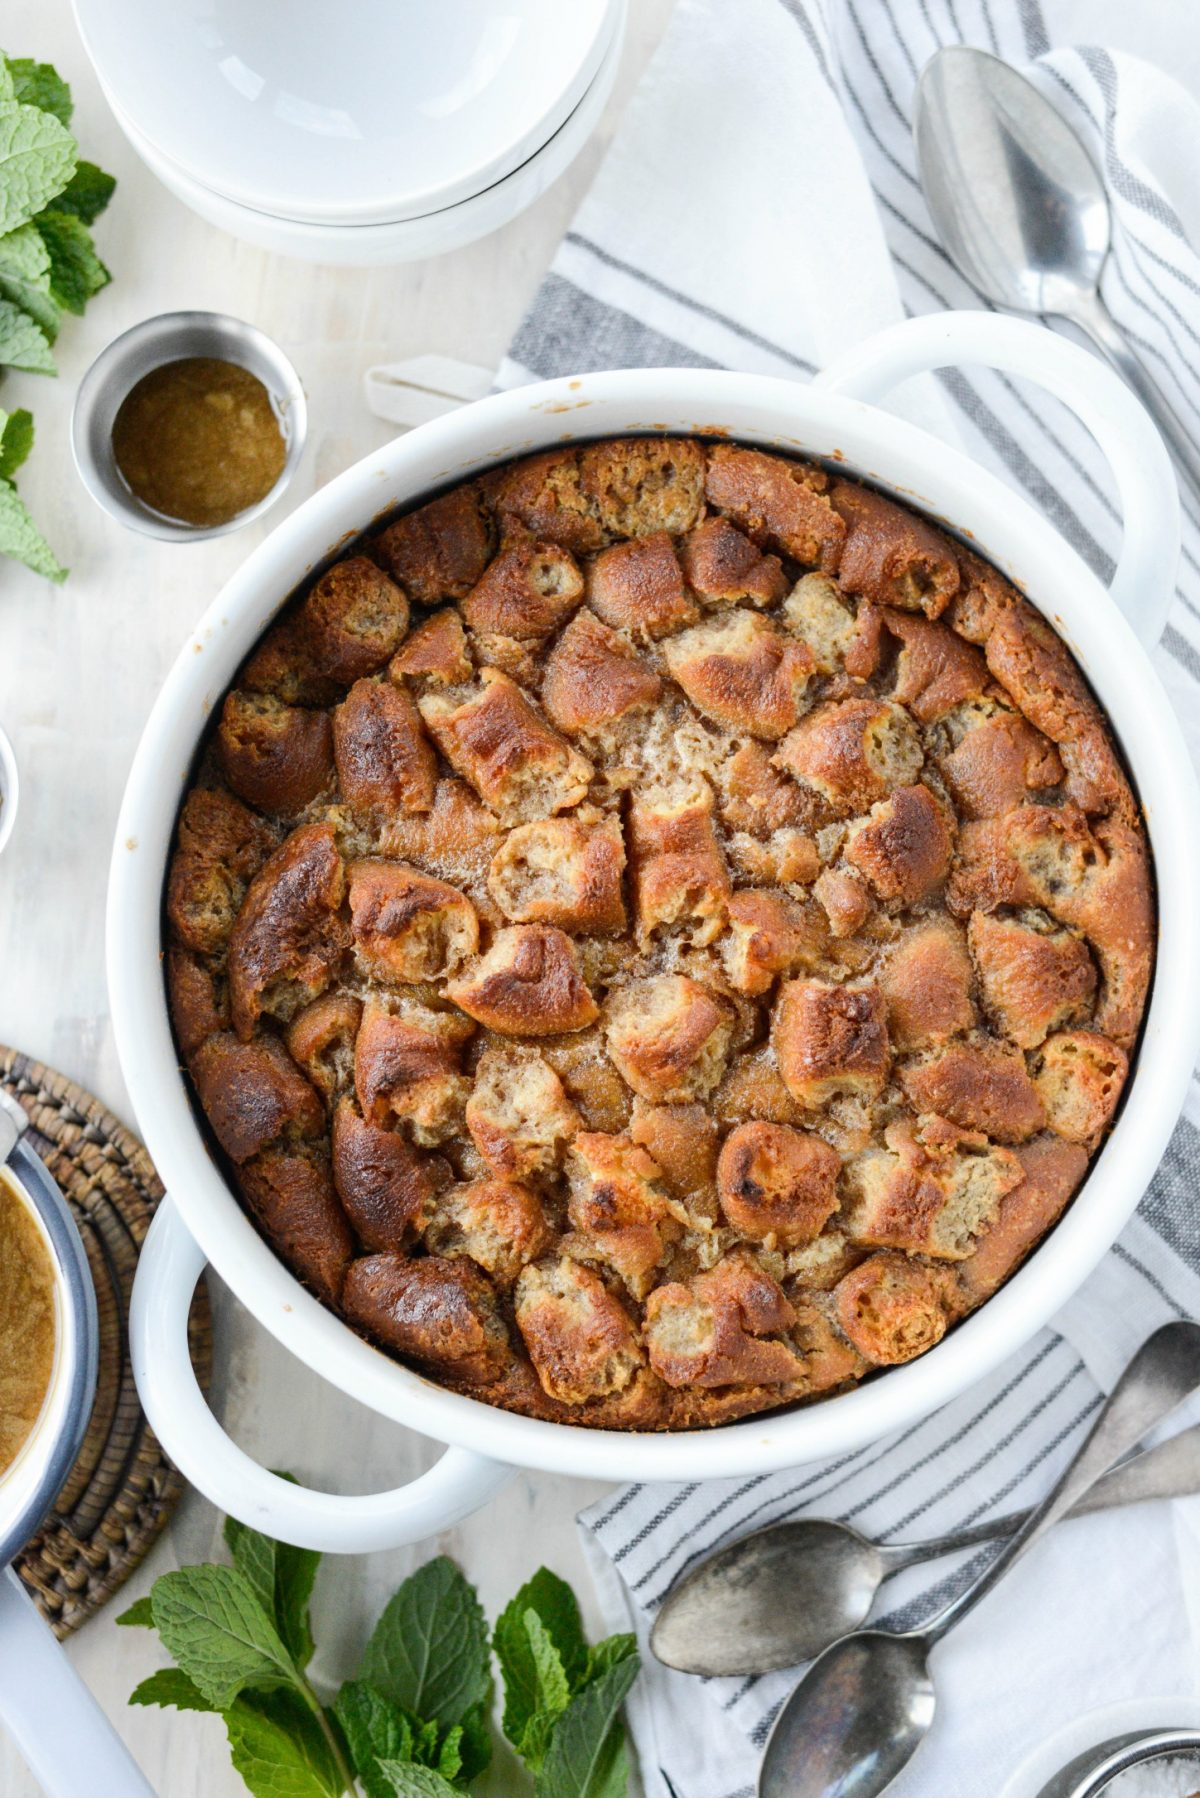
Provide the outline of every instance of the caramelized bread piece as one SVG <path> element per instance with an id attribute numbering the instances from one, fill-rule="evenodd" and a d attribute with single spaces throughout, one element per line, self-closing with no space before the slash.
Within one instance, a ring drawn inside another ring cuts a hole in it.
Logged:
<path id="1" fill-rule="evenodd" d="M 389 524 L 373 541 L 372 551 L 382 566 L 416 603 L 428 606 L 445 599 L 462 600 L 481 577 L 492 551 L 494 532 L 477 487 L 463 485 Z"/>
<path id="2" fill-rule="evenodd" d="M 986 661 L 978 650 L 945 625 L 913 612 L 888 608 L 882 613 L 888 632 L 900 643 L 891 698 L 909 709 L 922 724 L 931 725 L 958 706 L 983 694 L 990 681 Z"/>
<path id="3" fill-rule="evenodd" d="M 958 593 L 960 579 L 956 549 L 949 539 L 915 514 L 870 490 L 841 480 L 833 485 L 830 500 L 845 523 L 846 534 L 837 576 L 845 591 L 862 596 L 879 606 L 924 613 L 927 618 L 937 619 Z"/>
<path id="4" fill-rule="evenodd" d="M 618 818 L 596 812 L 585 821 L 579 814 L 542 820 L 514 828 L 492 860 L 488 877 L 488 891 L 505 916 L 515 923 L 545 923 L 585 935 L 607 935 L 623 931 L 626 921 L 623 887 L 625 848 Z"/>
<path id="5" fill-rule="evenodd" d="M 281 818 L 294 816 L 332 785 L 334 770 L 332 735 L 328 714 L 285 705 L 271 695 L 234 690 L 226 697 L 216 738 L 217 761 L 230 788 L 245 802 Z"/>
<path id="6" fill-rule="evenodd" d="M 604 529 L 617 537 L 641 537 L 660 530 L 676 537 L 692 529 L 703 512 L 705 464 L 703 449 L 695 440 L 651 436 L 597 443 L 584 449 L 580 457 L 580 487 L 594 506 Z"/>
<path id="7" fill-rule="evenodd" d="M 352 1099 L 344 1097 L 334 1112 L 332 1135 L 332 1168 L 334 1183 L 344 1211 L 362 1245 L 371 1251 L 400 1250 L 411 1244 L 431 1216 L 438 1193 L 449 1177 L 449 1169 L 438 1157 L 418 1152 L 395 1130 L 380 1128 L 364 1120 Z"/>
<path id="8" fill-rule="evenodd" d="M 640 1097 L 657 1102 L 685 1102 L 706 1097 L 721 1080 L 732 1036 L 731 1009 L 693 980 L 683 975 L 663 975 L 630 983 L 611 994 L 607 1011 L 606 1030 L 609 1055 L 626 1082 Z"/>
<path id="9" fill-rule="evenodd" d="M 886 1148 L 871 1148 L 846 1165 L 847 1199 L 839 1219 L 851 1239 L 869 1247 L 897 1249 L 942 1260 L 961 1260 L 970 1254 L 982 1232 L 994 1221 L 1001 1199 L 1023 1179 L 1021 1164 L 1011 1150 L 990 1144 L 984 1135 L 961 1131 L 941 1118 L 929 1117 L 915 1123 L 907 1117 L 886 1126 Z"/>
<path id="10" fill-rule="evenodd" d="M 730 829 L 747 832 L 765 842 L 779 843 L 787 837 L 793 845 L 792 859 L 797 862 L 797 871 L 785 877 L 808 885 L 820 872 L 821 862 L 815 843 L 801 834 L 817 810 L 818 800 L 772 766 L 772 751 L 764 744 L 753 740 L 737 749 L 719 771 L 722 793 L 721 816 Z"/>
<path id="11" fill-rule="evenodd" d="M 264 1012 L 286 1022 L 327 988 L 349 942 L 349 932 L 340 914 L 345 891 L 344 869 L 331 825 L 312 823 L 294 830 L 263 866 L 249 886 L 230 940 L 228 962 L 233 1023 L 240 1037 L 248 1042 L 258 1019 Z"/>
<path id="12" fill-rule="evenodd" d="M 679 931 L 687 941 L 698 947 L 714 941 L 724 926 L 730 883 L 714 830 L 712 793 L 706 784 L 682 790 L 655 790 L 635 800 L 628 815 L 628 838 L 639 942 L 647 943 L 657 931 Z"/>
<path id="13" fill-rule="evenodd" d="M 224 1152 L 236 1163 L 242 1164 L 268 1146 L 281 1141 L 291 1143 L 318 1136 L 325 1128 L 325 1112 L 317 1093 L 294 1064 L 277 1038 L 265 1035 L 244 1043 L 228 1032 L 211 1036 L 196 1052 L 190 1066 L 200 1103 Z"/>
<path id="14" fill-rule="evenodd" d="M 1046 1127 L 1045 1104 L 1027 1070 L 1024 1056 L 1008 1043 L 981 1036 L 976 1042 L 951 1043 L 901 1067 L 899 1078 L 903 1089 L 916 1113 L 935 1113 L 968 1131 L 980 1131 L 997 1142 L 1009 1144 L 1023 1142 Z"/>
<path id="15" fill-rule="evenodd" d="M 995 1216 L 973 1253 L 953 1270 L 956 1282 L 954 1305 L 956 1311 L 970 1310 L 998 1289 L 1060 1215 L 1082 1179 L 1088 1162 L 1083 1148 L 1052 1135 L 1042 1136 L 1015 1151 L 1024 1177 L 1001 1200 Z"/>
<path id="16" fill-rule="evenodd" d="M 721 444 L 709 450 L 705 497 L 716 510 L 731 517 L 756 544 L 768 546 L 802 563 L 836 573 L 846 529 L 827 496 L 828 478 L 821 469 L 754 450 Z"/>
<path id="17" fill-rule="evenodd" d="M 883 1088 L 889 1070 L 890 1054 L 882 993 L 875 984 L 839 985 L 811 979 L 797 979 L 783 982 L 773 1015 L 772 1038 L 781 1076 L 791 1094 L 803 1107 L 818 1108 L 839 1093 L 875 1095 Z"/>
<path id="18" fill-rule="evenodd" d="M 265 822 L 223 790 L 193 789 L 187 796 L 181 812 L 167 886 L 167 914 L 173 930 L 184 945 L 202 955 L 219 953 L 226 946 L 249 882 L 277 844 L 276 834 Z"/>
<path id="19" fill-rule="evenodd" d="M 683 632 L 667 641 L 665 655 L 669 670 L 698 711 L 723 727 L 768 739 L 779 739 L 796 724 L 804 707 L 807 685 L 816 664 L 806 645 L 786 639 L 750 611 L 732 611 Z"/>
<path id="20" fill-rule="evenodd" d="M 327 707 L 339 697 L 342 689 L 338 681 L 320 666 L 317 647 L 309 630 L 303 607 L 283 618 L 269 630 L 244 664 L 237 682 L 240 688 L 255 693 L 272 695 L 287 706 Z"/>
<path id="21" fill-rule="evenodd" d="M 553 633 L 574 611 L 582 599 L 584 584 L 578 565 L 568 551 L 553 542 L 539 541 L 522 530 L 510 534 L 475 586 L 461 601 L 460 613 L 467 626 L 475 633 L 497 634 L 520 640 L 541 641 Z"/>
<path id="22" fill-rule="evenodd" d="M 880 966 L 878 980 L 886 1005 L 888 1032 L 897 1050 L 903 1052 L 935 1046 L 973 1027 L 977 1019 L 972 997 L 973 969 L 964 932 L 949 916 L 936 915 L 915 924 L 903 934 Z"/>
<path id="23" fill-rule="evenodd" d="M 189 1059 L 212 1034 L 229 1029 L 228 1000 L 224 986 L 204 963 L 188 951 L 171 948 L 166 955 L 166 980 L 171 1018 L 177 1042 L 185 1060 Z"/>
<path id="24" fill-rule="evenodd" d="M 436 980 L 454 973 L 478 950 L 479 922 L 472 902 L 458 889 L 398 862 L 366 860 L 351 863 L 348 871 L 351 918 L 357 964 L 365 976 L 395 985 Z"/>
<path id="25" fill-rule="evenodd" d="M 679 1283 L 658 1286 L 646 1303 L 645 1337 L 651 1366 L 669 1386 L 707 1388 L 734 1385 L 782 1385 L 802 1378 L 804 1365 L 789 1343 L 775 1339 L 795 1323 L 795 1312 L 776 1282 L 748 1255 L 736 1253 L 725 1258 L 712 1271 L 695 1277 L 690 1287 Z"/>
<path id="26" fill-rule="evenodd" d="M 475 964 L 446 986 L 447 995 L 472 1018 L 501 1034 L 543 1036 L 583 1029 L 598 1017 L 598 1008 L 583 978 L 574 946 L 561 930 L 543 925 L 517 925 L 497 932 L 490 948 Z"/>
<path id="27" fill-rule="evenodd" d="M 414 703 L 406 691 L 382 681 L 358 680 L 333 715 L 333 745 L 339 785 L 344 799 L 354 810 L 367 815 L 397 811 L 428 812 L 433 804 L 437 775 L 437 760 Z"/>
<path id="28" fill-rule="evenodd" d="M 502 473 L 496 485 L 495 503 L 502 520 L 517 519 L 536 537 L 551 540 L 577 556 L 600 548 L 608 540 L 596 502 L 581 486 L 578 451 L 550 450 L 515 463 Z"/>
<path id="29" fill-rule="evenodd" d="M 569 1190 L 568 1215 L 573 1226 L 587 1241 L 588 1249 L 613 1270 L 637 1297 L 643 1297 L 654 1283 L 654 1273 L 680 1234 L 660 1168 L 649 1152 L 626 1136 L 582 1131 L 575 1136 L 567 1156 Z"/>
<path id="30" fill-rule="evenodd" d="M 559 729 L 572 736 L 599 731 L 657 703 L 663 683 L 622 638 L 585 608 L 577 612 L 556 642 L 547 659 L 541 697 L 548 717 Z"/>
<path id="31" fill-rule="evenodd" d="M 1036 1059 L 1035 1086 L 1053 1132 L 1069 1141 L 1090 1146 L 1111 1121 L 1128 1074 L 1128 1057 L 1116 1044 L 1095 1032 L 1078 1030 L 1050 1035 L 1043 1044 Z"/>
<path id="32" fill-rule="evenodd" d="M 907 711 L 893 703 L 866 697 L 827 702 L 811 712 L 782 740 L 775 764 L 821 796 L 839 817 L 860 813 L 894 789 L 911 784 L 921 772 L 923 753 L 918 733 Z"/>
<path id="33" fill-rule="evenodd" d="M 290 1055 L 322 1095 L 327 1104 L 331 1104 L 337 1095 L 352 1086 L 354 1046 L 362 1014 L 362 1003 L 348 992 L 341 991 L 324 994 L 297 1014 L 288 1029 L 286 1040 Z"/>
<path id="34" fill-rule="evenodd" d="M 842 671 L 858 635 L 858 621 L 836 583 L 827 576 L 816 572 L 804 575 L 787 596 L 782 609 L 782 617 L 788 628 L 809 650 L 816 671 L 823 675 L 834 675 Z"/>
<path id="35" fill-rule="evenodd" d="M 413 629 L 388 666 L 388 676 L 394 683 L 410 680 L 436 686 L 458 685 L 469 680 L 473 671 L 461 616 L 457 607 L 449 607 L 431 615 Z"/>
<path id="36" fill-rule="evenodd" d="M 827 867 L 813 884 L 812 894 L 823 910 L 828 924 L 828 933 L 837 940 L 856 936 L 872 912 L 872 898 L 863 880 L 851 871 L 841 867 Z"/>
<path id="37" fill-rule="evenodd" d="M 540 1199 L 530 1187 L 512 1178 L 489 1177 L 464 1186 L 453 1187 L 441 1197 L 424 1234 L 431 1253 L 443 1257 L 465 1256 L 484 1269 L 501 1290 L 512 1287 L 524 1266 L 551 1250 L 555 1236 L 546 1218 Z"/>
<path id="38" fill-rule="evenodd" d="M 809 968 L 828 946 L 828 935 L 820 911 L 809 901 L 800 901 L 778 888 L 754 888 L 732 894 L 727 903 L 728 930 L 721 942 L 722 961 L 730 984 L 744 994 L 759 996 L 769 991 L 778 975 Z"/>
<path id="39" fill-rule="evenodd" d="M 567 1405 L 576 1406 L 626 1389 L 644 1361 L 634 1321 L 594 1271 L 567 1257 L 535 1263 L 523 1270 L 517 1282 L 515 1317 L 544 1392 Z"/>
<path id="40" fill-rule="evenodd" d="M 662 1180 L 677 1199 L 689 1201 L 707 1197 L 715 1188 L 718 1141 L 717 1122 L 702 1104 L 652 1105 L 640 1100 L 635 1101 L 629 1132 L 631 1139 L 647 1150 L 660 1167 Z"/>
<path id="41" fill-rule="evenodd" d="M 408 1129 L 419 1145 L 439 1144 L 458 1132 L 471 1083 L 460 1072 L 461 1048 L 472 1028 L 457 1013 L 433 1012 L 415 1005 L 405 1014 L 395 1014 L 372 999 L 366 1003 L 355 1047 L 355 1087 L 360 1108 L 365 1119 L 379 1127 L 399 1126 Z"/>
<path id="42" fill-rule="evenodd" d="M 942 885 L 949 874 L 953 850 L 953 828 L 947 812 L 923 784 L 897 788 L 889 797 L 874 804 L 866 817 L 851 824 L 844 849 L 846 860 L 864 876 L 881 899 L 910 907 L 929 897 Z"/>
<path id="43" fill-rule="evenodd" d="M 721 1208 L 731 1228 L 748 1240 L 787 1249 L 809 1242 L 817 1236 L 838 1206 L 837 1186 L 842 1162 L 837 1152 L 816 1135 L 767 1121 L 742 1124 L 729 1133 L 721 1149 L 717 1173 Z"/>
<path id="44" fill-rule="evenodd" d="M 711 516 L 695 527 L 679 544 L 679 555 L 690 590 L 707 606 L 714 607 L 744 602 L 767 608 L 782 597 L 789 587 L 778 556 L 764 554 L 725 517 Z"/>
<path id="45" fill-rule="evenodd" d="M 947 745 L 937 755 L 938 764 L 962 816 L 970 820 L 1004 814 L 1034 793 L 1057 786 L 1064 777 L 1063 765 L 1054 746 L 1019 713 L 1005 708 L 988 696 L 961 705 L 944 720 Z"/>
<path id="46" fill-rule="evenodd" d="M 409 609 L 405 594 L 382 569 L 364 555 L 355 555 L 333 564 L 315 583 L 300 611 L 317 668 L 343 686 L 381 669 L 399 646 L 408 627 Z"/>
<path id="47" fill-rule="evenodd" d="M 1096 970 L 1086 944 L 1066 930 L 975 911 L 968 924 L 968 940 L 982 990 L 983 1005 L 998 1028 L 1021 1048 L 1035 1048 L 1051 1031 L 1085 1019 L 1092 1006 L 1097 984 Z"/>
<path id="48" fill-rule="evenodd" d="M 840 1329 L 867 1362 L 876 1365 L 901 1364 L 921 1355 L 940 1341 L 947 1327 L 950 1292 L 946 1273 L 894 1253 L 872 1255 L 842 1279 L 834 1291 L 835 1316 Z"/>
<path id="49" fill-rule="evenodd" d="M 413 1260 L 395 1252 L 384 1252 L 353 1261 L 347 1270 L 342 1295 L 342 1310 L 349 1320 L 383 1343 L 431 1372 L 469 1385 L 487 1387 L 505 1373 L 512 1353 L 494 1288 L 483 1272 L 470 1259 L 428 1256 Z"/>
<path id="50" fill-rule="evenodd" d="M 268 1150 L 239 1169 L 238 1181 L 250 1208 L 283 1260 L 306 1282 L 326 1305 L 339 1305 L 344 1277 L 354 1249 L 350 1231 L 335 1193 L 327 1160 L 315 1155 Z"/>
<path id="51" fill-rule="evenodd" d="M 578 1131 L 582 1122 L 557 1073 L 537 1052 L 513 1047 L 487 1050 L 476 1067 L 474 1085 L 465 1113 L 467 1128 L 481 1156 L 496 1173 L 518 1179 L 551 1175 L 560 1163 L 565 1147 Z"/>
<path id="52" fill-rule="evenodd" d="M 419 700 L 423 720 L 452 767 L 470 783 L 481 799 L 509 823 L 528 821 L 566 809 L 583 799 L 592 773 L 591 764 L 545 723 L 510 677 L 494 669 L 484 668 L 479 687 L 458 703 L 433 692 Z"/>
<path id="53" fill-rule="evenodd" d="M 596 557 L 586 571 L 586 591 L 589 608 L 608 626 L 653 641 L 698 618 L 698 611 L 684 584 L 683 572 L 668 535 L 661 531 L 615 544 Z"/>

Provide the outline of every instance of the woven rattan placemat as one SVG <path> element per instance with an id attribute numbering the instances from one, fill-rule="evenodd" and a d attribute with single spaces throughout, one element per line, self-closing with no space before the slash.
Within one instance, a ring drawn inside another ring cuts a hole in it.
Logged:
<path id="1" fill-rule="evenodd" d="M 60 1639 L 73 1631 L 109 1599 L 144 1557 L 172 1513 L 184 1486 L 180 1475 L 164 1455 L 140 1408 L 131 1368 L 127 1327 L 129 1299 L 139 1250 L 164 1189 L 143 1145 L 97 1100 L 66 1077 L 12 1049 L 0 1046 L 0 1082 L 21 1104 L 31 1120 L 27 1141 L 41 1156 L 69 1202 L 85 1243 L 97 1295 L 100 1333 L 99 1374 L 96 1401 L 80 1456 L 46 1523 L 15 1562 L 16 1569 Z M 207 1297 L 201 1284 L 189 1320 L 192 1357 L 202 1387 L 207 1391 L 211 1362 L 211 1328 Z"/>

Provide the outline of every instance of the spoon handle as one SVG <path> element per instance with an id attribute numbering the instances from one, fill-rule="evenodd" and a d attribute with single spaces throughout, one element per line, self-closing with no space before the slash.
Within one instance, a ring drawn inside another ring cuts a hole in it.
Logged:
<path id="1" fill-rule="evenodd" d="M 1133 390 L 1151 416 L 1164 439 L 1178 468 L 1189 482 L 1193 498 L 1200 501 L 1200 451 L 1161 390 L 1137 355 L 1132 350 L 1097 291 L 1074 300 L 1064 315 L 1084 331 Z"/>
<path id="2" fill-rule="evenodd" d="M 1144 1342 L 1107 1398 L 1089 1435 L 1052 1490 L 979 1577 L 918 1633 L 932 1647 L 1002 1579 L 1019 1557 L 1082 1499 L 1105 1473 L 1200 1384 L 1200 1324 L 1182 1321 L 1163 1326 Z"/>
<path id="3" fill-rule="evenodd" d="M 1070 1511 L 1072 1517 L 1142 1502 L 1168 1499 L 1200 1493 L 1200 1425 L 1194 1425 L 1119 1464 L 1097 1482 Z M 1015 1534 L 1032 1514 L 1028 1509 L 987 1519 L 971 1527 L 915 1543 L 879 1544 L 889 1576 L 907 1567 Z"/>

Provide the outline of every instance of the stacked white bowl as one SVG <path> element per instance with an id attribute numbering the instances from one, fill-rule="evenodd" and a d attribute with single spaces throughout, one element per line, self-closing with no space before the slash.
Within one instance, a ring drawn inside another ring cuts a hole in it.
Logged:
<path id="1" fill-rule="evenodd" d="M 627 0 L 345 0 L 333 7 L 325 0 L 73 0 L 79 29 L 109 103 L 135 150 L 170 190 L 208 221 L 258 246 L 311 261 L 364 265 L 420 259 L 460 246 L 497 229 L 534 201 L 568 167 L 594 128 L 615 80 Z"/>

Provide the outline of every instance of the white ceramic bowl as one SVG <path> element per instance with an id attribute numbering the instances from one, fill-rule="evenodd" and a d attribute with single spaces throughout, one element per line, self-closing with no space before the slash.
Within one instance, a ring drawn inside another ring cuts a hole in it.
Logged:
<path id="1" fill-rule="evenodd" d="M 751 1475 L 856 1448 L 931 1411 L 997 1365 L 1053 1314 L 1110 1245 L 1145 1189 L 1178 1117 L 1198 1044 L 1196 895 L 1200 887 L 1200 823 L 1192 772 L 1180 730 L 1123 607 L 1149 641 L 1159 634 L 1171 592 L 1178 545 L 1178 503 L 1171 466 L 1153 427 L 1127 389 L 1096 360 L 1043 328 L 982 313 L 910 320 L 866 344 L 812 385 L 715 371 L 665 370 L 588 374 L 495 395 L 412 431 L 344 473 L 283 522 L 232 578 L 184 646 L 152 712 L 134 762 L 119 819 L 109 893 L 109 986 L 118 1050 L 144 1136 L 170 1192 L 144 1247 L 131 1314 L 134 1363 L 143 1403 L 168 1452 L 219 1506 L 288 1540 L 352 1551 L 415 1539 L 464 1515 L 497 1487 L 504 1463 L 581 1475 L 641 1481 Z M 160 966 L 162 884 L 178 803 L 211 709 L 277 607 L 344 540 L 380 514 L 496 463 L 570 438 L 697 429 L 827 459 L 959 528 L 1038 604 L 1070 643 L 1109 714 L 1142 797 L 1156 862 L 1160 916 L 1159 963 L 1135 1073 L 1119 1120 L 1070 1209 L 1013 1280 L 926 1356 L 813 1406 L 767 1414 L 711 1431 L 655 1435 L 600 1432 L 518 1416 L 445 1390 L 368 1345 L 306 1291 L 258 1235 L 207 1150 L 176 1062 Z M 398 1492 L 353 1498 L 306 1491 L 278 1482 L 231 1444 L 205 1406 L 187 1363 L 185 1316 L 206 1257 L 263 1324 L 301 1360 L 378 1412 L 453 1446 L 432 1471 Z M 922 368 L 980 361 L 1041 382 L 1081 415 L 1109 455 L 1126 519 L 1123 552 L 1108 593 L 1041 515 L 961 452 L 866 402 Z"/>
<path id="2" fill-rule="evenodd" d="M 495 183 L 443 209 L 390 222 L 361 224 L 307 222 L 252 209 L 201 183 L 148 140 L 101 77 L 101 83 L 114 115 L 135 151 L 169 191 L 209 223 L 258 248 L 308 262 L 349 266 L 387 266 L 447 253 L 498 230 L 534 203 L 568 168 L 596 128 L 617 76 L 624 31 L 626 0 L 618 0 L 608 20 L 600 66 L 573 111 L 530 157 Z"/>
<path id="3" fill-rule="evenodd" d="M 383 224 L 447 208 L 496 183 L 523 163 L 556 132 L 593 81 L 607 47 L 617 0 L 457 0 L 432 7 L 427 0 L 356 0 L 333 11 L 320 0 L 73 0 L 81 36 L 107 92 L 146 141 L 195 182 L 253 211 L 324 225 Z"/>

